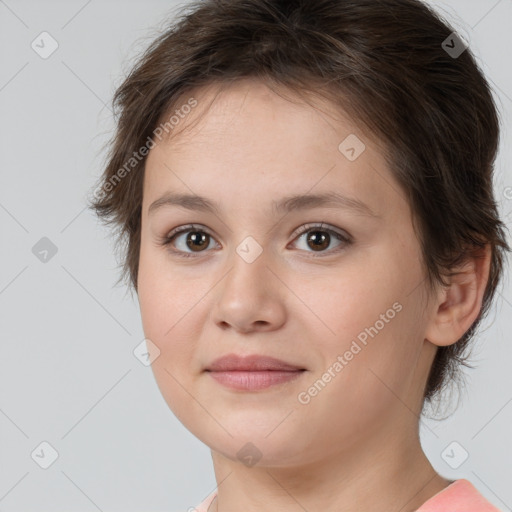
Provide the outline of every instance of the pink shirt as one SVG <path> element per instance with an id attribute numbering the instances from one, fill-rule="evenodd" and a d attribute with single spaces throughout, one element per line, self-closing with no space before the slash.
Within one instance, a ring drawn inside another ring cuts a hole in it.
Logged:
<path id="1" fill-rule="evenodd" d="M 416 512 L 502 512 L 484 498 L 471 482 L 465 479 L 458 479 L 425 502 Z"/>
<path id="2" fill-rule="evenodd" d="M 458 479 L 444 489 L 433 496 L 424 503 L 416 512 L 501 512 L 481 495 L 479 491 L 474 487 L 472 483 L 465 479 Z M 217 490 L 215 490 L 200 503 L 196 508 L 197 512 L 206 512 L 211 503 L 217 494 Z"/>

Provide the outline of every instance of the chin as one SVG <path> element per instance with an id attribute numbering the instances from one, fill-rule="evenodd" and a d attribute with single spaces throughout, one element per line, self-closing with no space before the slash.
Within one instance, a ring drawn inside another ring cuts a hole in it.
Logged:
<path id="1" fill-rule="evenodd" d="M 226 426 L 227 430 L 234 436 L 232 438 L 228 434 L 212 436 L 210 432 L 199 432 L 195 435 L 214 451 L 224 457 L 249 467 L 255 466 L 280 467 L 293 466 L 304 463 L 304 450 L 309 441 L 302 442 L 296 433 L 279 427 L 273 431 L 269 429 L 262 430 L 246 424 L 234 427 Z"/>

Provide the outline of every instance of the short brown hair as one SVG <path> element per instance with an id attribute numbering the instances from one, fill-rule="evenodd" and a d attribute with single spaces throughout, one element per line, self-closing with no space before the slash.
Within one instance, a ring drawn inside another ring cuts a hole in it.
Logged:
<path id="1" fill-rule="evenodd" d="M 452 345 L 438 348 L 423 395 L 427 402 L 458 376 L 459 365 L 468 365 L 463 353 L 489 308 L 502 275 L 505 251 L 509 251 L 493 194 L 493 170 L 499 139 L 499 117 L 489 86 L 468 48 L 459 55 L 448 52 L 443 43 L 454 46 L 454 29 L 426 4 L 418 0 L 197 0 L 190 3 L 148 47 L 114 95 L 113 102 L 118 127 L 110 145 L 107 164 L 90 206 L 105 223 L 117 226 L 117 242 L 123 244 L 123 277 L 129 276 L 131 284 L 137 292 L 143 178 L 146 158 L 132 156 L 148 143 L 159 123 L 177 106 L 177 100 L 198 87 L 210 84 L 222 84 L 246 77 L 257 78 L 301 94 L 307 92 L 323 96 L 383 141 L 392 172 L 405 192 L 413 213 L 414 226 L 421 245 L 429 291 L 469 256 L 476 256 L 487 243 L 492 249 L 490 272 L 479 316 L 462 338 Z"/>

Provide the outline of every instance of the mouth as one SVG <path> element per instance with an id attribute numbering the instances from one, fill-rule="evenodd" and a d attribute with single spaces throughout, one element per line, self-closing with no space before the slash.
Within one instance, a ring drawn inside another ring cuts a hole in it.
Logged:
<path id="1" fill-rule="evenodd" d="M 307 369 L 271 357 L 258 355 L 244 356 L 238 356 L 235 354 L 230 354 L 216 360 L 208 366 L 205 370 L 212 378 L 221 384 L 229 388 L 240 390 L 253 391 L 264 389 L 293 380 L 301 376 Z"/>
<path id="2" fill-rule="evenodd" d="M 239 371 L 217 372 L 210 372 L 211 377 L 224 386 L 238 390 L 253 391 L 264 389 L 296 379 L 303 374 L 306 370 L 298 370 L 294 371 Z"/>

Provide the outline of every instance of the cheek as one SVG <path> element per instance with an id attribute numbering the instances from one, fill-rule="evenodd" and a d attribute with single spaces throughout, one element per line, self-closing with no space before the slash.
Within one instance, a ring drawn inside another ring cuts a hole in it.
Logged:
<path id="1" fill-rule="evenodd" d="M 331 282 L 323 288 L 322 295 L 310 296 L 315 309 L 329 330 L 327 335 L 323 337 L 324 363 L 328 369 L 339 357 L 343 357 L 343 371 L 348 370 L 347 374 L 357 374 L 357 381 L 370 385 L 369 379 L 377 386 L 379 381 L 369 370 L 374 370 L 376 375 L 385 377 L 393 387 L 398 384 L 413 365 L 421 346 L 421 321 L 417 294 L 409 294 L 411 286 L 405 281 L 401 270 L 390 265 L 383 269 L 373 265 L 364 270 L 354 271 L 339 279 Z"/>
<path id="2" fill-rule="evenodd" d="M 193 331 L 193 325 L 187 324 L 187 313 L 195 301 L 191 302 L 193 298 L 184 295 L 183 286 L 165 279 L 161 270 L 148 259 L 141 255 L 138 278 L 138 295 L 144 336 L 157 346 L 160 352 L 157 358 L 151 363 L 151 368 L 158 386 L 163 397 L 174 414 L 182 421 L 187 420 L 183 415 L 190 403 L 190 396 L 184 389 L 189 388 L 190 371 L 195 343 L 192 338 L 196 335 Z"/>
<path id="3" fill-rule="evenodd" d="M 141 314 L 144 331 L 147 338 L 159 337 L 158 334 L 162 331 L 163 327 L 158 325 L 163 317 L 160 310 L 163 306 L 161 301 L 165 293 L 161 288 L 161 283 L 158 282 L 158 275 L 160 275 L 157 268 L 151 264 L 152 262 L 147 253 L 141 250 L 138 273 L 138 298 Z"/>
<path id="4" fill-rule="evenodd" d="M 179 340 L 178 334 L 180 325 L 179 318 L 183 315 L 179 293 L 180 288 L 167 281 L 164 273 L 158 264 L 157 258 L 152 257 L 149 251 L 141 251 L 138 276 L 138 298 L 143 328 L 145 337 L 151 340 L 160 349 L 160 355 L 153 364 L 154 368 L 167 364 L 171 361 L 170 354 L 174 352 L 176 356 L 175 359 L 179 358 L 179 350 L 174 341 Z"/>
<path id="5" fill-rule="evenodd" d="M 324 282 L 319 293 L 309 294 L 308 301 L 315 306 L 311 307 L 324 322 L 325 326 L 329 328 L 331 335 L 327 339 L 332 339 L 332 344 L 338 348 L 347 344 L 350 345 L 350 341 L 358 337 L 364 342 L 366 330 L 379 320 L 379 315 L 392 308 L 393 303 L 396 299 L 396 295 L 391 292 L 389 287 L 376 287 L 374 276 L 360 268 L 349 271 L 345 270 L 342 276 Z M 394 316 L 394 309 L 388 316 Z"/>
<path id="6" fill-rule="evenodd" d="M 143 238 L 141 246 L 138 275 L 138 297 L 145 334 L 149 337 L 154 336 L 161 344 L 173 331 L 168 332 L 183 314 L 181 311 L 185 302 L 182 296 L 186 290 L 169 271 L 169 266 L 165 259 L 165 249 L 157 247 L 152 247 L 149 241 Z"/>
<path id="7" fill-rule="evenodd" d="M 160 369 L 166 368 L 173 373 L 179 374 L 180 379 L 188 379 L 197 341 L 200 337 L 200 319 L 204 318 L 205 308 L 204 303 L 198 299 L 207 292 L 181 275 L 178 271 L 170 272 L 169 266 L 159 253 L 149 251 L 141 251 L 138 279 L 138 296 L 142 322 L 145 337 L 150 339 L 160 350 L 160 355 L 152 365 L 156 373 Z"/>

